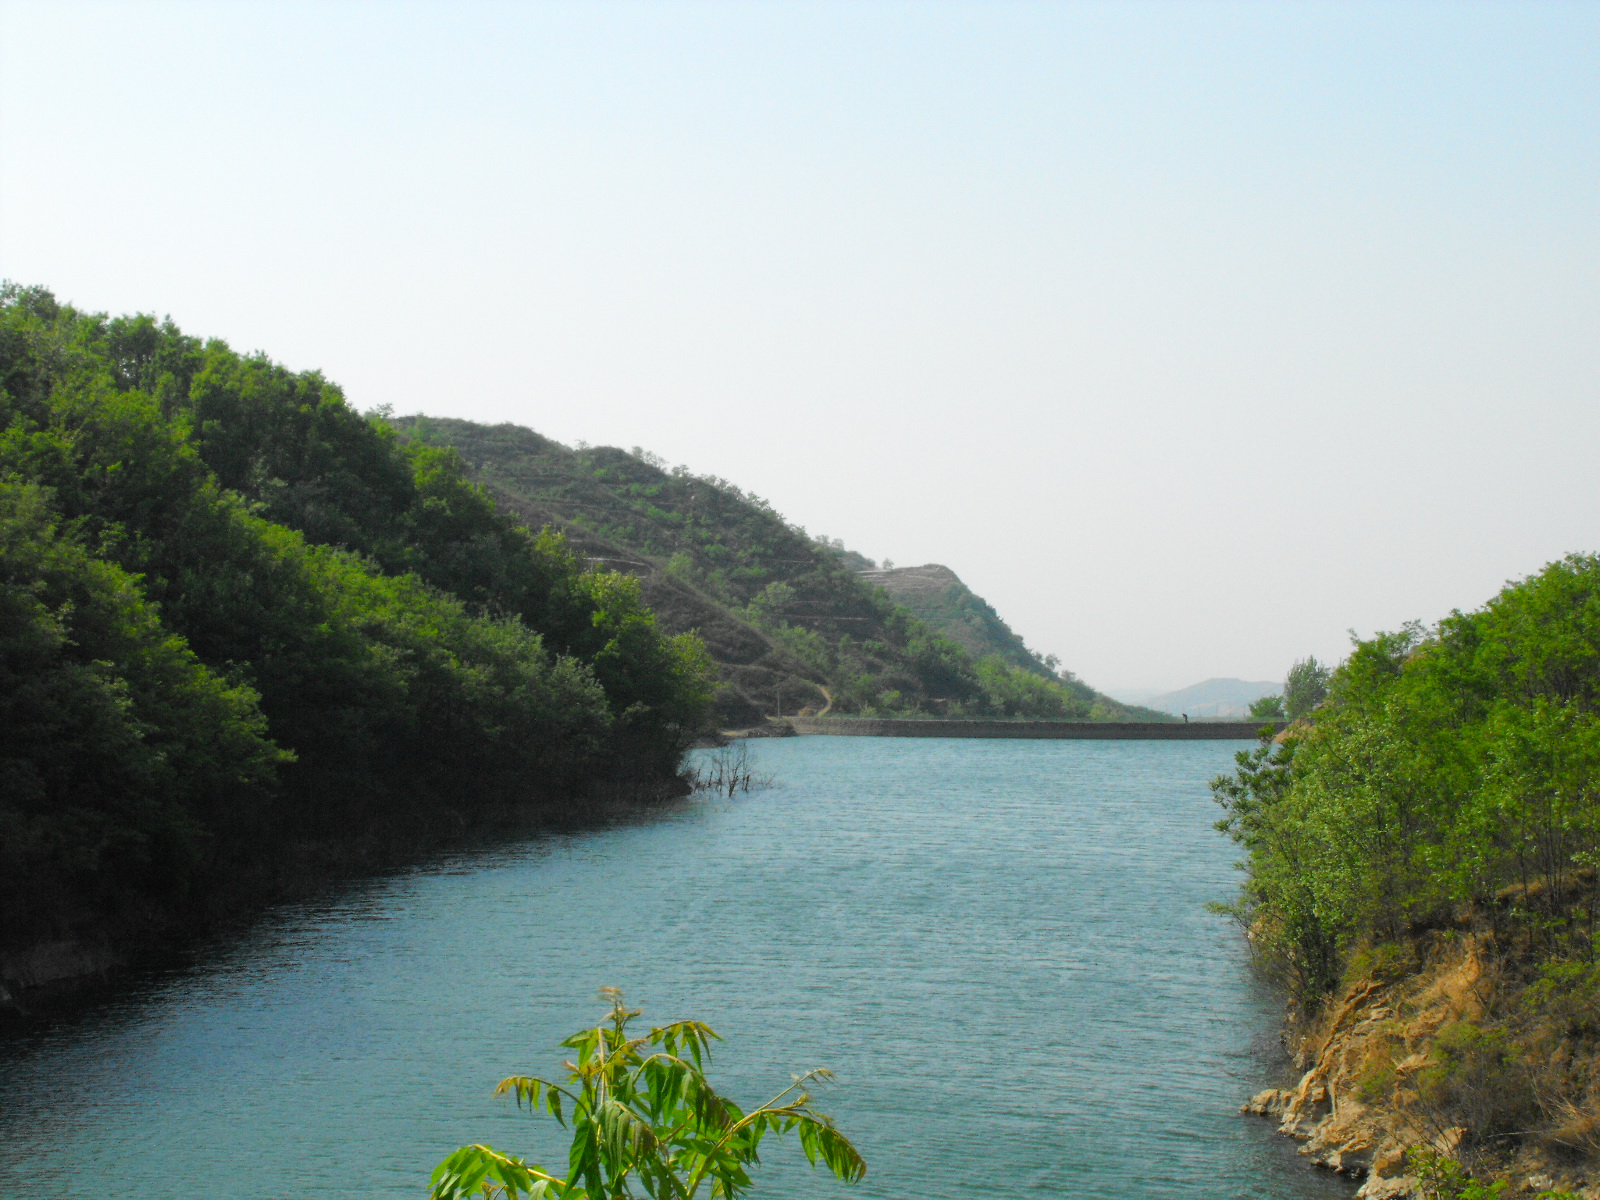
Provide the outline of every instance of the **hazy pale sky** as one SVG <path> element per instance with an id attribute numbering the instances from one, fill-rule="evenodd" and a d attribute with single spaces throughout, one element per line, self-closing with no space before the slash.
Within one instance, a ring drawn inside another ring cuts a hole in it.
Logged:
<path id="1" fill-rule="evenodd" d="M 1304 653 L 1340 658 L 1348 636 L 1472 606 L 1561 554 L 1600 546 L 1600 4 L 952 4 L 26 3 L 0 2 L 0 273 L 92 310 L 147 311 L 338 381 L 354 405 L 524 424 L 565 442 L 639 446 L 760 493 L 793 521 L 881 559 L 949 564 L 1036 646 L 1105 690 L 1178 687 L 1216 674 L 1273 679 Z"/>

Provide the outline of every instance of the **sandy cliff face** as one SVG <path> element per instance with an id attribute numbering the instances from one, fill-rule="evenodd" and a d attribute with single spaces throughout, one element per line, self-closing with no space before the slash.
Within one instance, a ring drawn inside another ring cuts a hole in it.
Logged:
<path id="1" fill-rule="evenodd" d="M 1363 1180 L 1359 1200 L 1397 1200 L 1428 1195 L 1408 1162 L 1407 1151 L 1422 1147 L 1453 1157 L 1479 1139 L 1429 1101 L 1429 1072 L 1441 1062 L 1441 1031 L 1488 1019 L 1495 984 L 1479 939 L 1468 934 L 1436 945 L 1427 962 L 1415 971 L 1364 978 L 1350 985 L 1296 1041 L 1294 1058 L 1304 1073 L 1295 1087 L 1258 1092 L 1240 1111 L 1277 1121 L 1280 1133 L 1303 1142 L 1300 1149 L 1316 1166 Z M 1600 1200 L 1600 1177 L 1592 1163 L 1532 1142 L 1508 1158 L 1482 1155 L 1474 1173 L 1481 1178 L 1505 1178 L 1509 1194 L 1563 1191 L 1591 1200 Z"/>

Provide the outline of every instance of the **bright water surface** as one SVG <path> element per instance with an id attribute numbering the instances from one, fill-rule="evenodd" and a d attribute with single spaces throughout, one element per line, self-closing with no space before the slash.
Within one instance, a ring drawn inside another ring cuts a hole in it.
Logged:
<path id="1" fill-rule="evenodd" d="M 1234 743 L 813 738 L 761 742 L 757 757 L 780 786 L 745 797 L 692 801 L 621 826 L 545 838 L 442 862 L 271 914 L 245 936 L 88 1014 L 0 1045 L 0 1196 L 16 1199 L 419 1197 L 431 1167 L 454 1146 L 475 1140 L 560 1163 L 558 1130 L 490 1097 L 494 1082 L 513 1071 L 557 1072 L 559 1038 L 598 1015 L 597 987 L 620 984 L 649 1018 L 702 1017 L 727 1038 L 712 1079 L 747 1104 L 780 1089 L 793 1069 L 831 1065 L 840 1079 L 822 1103 L 866 1154 L 870 1174 L 853 1190 L 808 1169 L 794 1145 L 773 1149 L 758 1176 L 758 1196 L 935 1199 L 961 1196 L 1215 1199 L 1347 1196 L 1350 1189 L 1307 1168 L 1265 1122 L 1237 1116 L 1237 1104 L 1284 1069 L 1273 1053 L 1279 1008 L 1252 979 L 1236 928 L 1203 907 L 1234 888 L 1233 848 L 1215 833 L 1206 781 L 1229 766 Z"/>

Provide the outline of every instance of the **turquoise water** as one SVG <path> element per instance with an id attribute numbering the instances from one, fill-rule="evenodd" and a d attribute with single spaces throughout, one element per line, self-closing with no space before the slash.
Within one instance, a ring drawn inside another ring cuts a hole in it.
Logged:
<path id="1" fill-rule="evenodd" d="M 1232 743 L 799 738 L 759 744 L 759 764 L 779 785 L 746 797 L 697 800 L 627 823 L 455 858 L 268 915 L 249 934 L 72 1021 L 0 1044 L 0 1195 L 17 1199 L 203 1196 L 210 1198 L 417 1197 L 440 1157 L 468 1140 L 560 1162 L 558 1131 L 489 1095 L 503 1074 L 559 1069 L 558 1039 L 599 1013 L 595 989 L 618 984 L 650 1020 L 697 1015 L 727 1037 L 712 1079 L 743 1102 L 781 1089 L 792 1071 L 826 1064 L 840 1077 L 823 1102 L 868 1158 L 868 1178 L 851 1189 L 809 1170 L 793 1145 L 773 1150 L 759 1174 L 757 1196 L 939 1199 L 976 1195 L 1208 1199 L 1348 1196 L 1349 1188 L 1309 1169 L 1265 1123 L 1237 1116 L 1239 1101 L 1277 1076 L 1275 1001 L 1253 982 L 1236 929 L 1203 907 L 1234 888 L 1233 849 L 1212 831 L 1207 779 L 1229 766 Z"/>

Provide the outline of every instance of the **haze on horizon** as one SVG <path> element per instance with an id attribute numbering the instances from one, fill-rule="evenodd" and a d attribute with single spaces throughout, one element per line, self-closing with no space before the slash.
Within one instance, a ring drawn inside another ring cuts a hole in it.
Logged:
<path id="1" fill-rule="evenodd" d="M 0 6 L 0 274 L 91 310 L 146 311 L 338 381 L 355 406 L 520 423 L 563 441 L 638 446 L 763 495 L 791 520 L 879 559 L 950 565 L 1028 640 L 1101 689 L 1165 691 L 1214 676 L 1279 678 L 1294 657 L 1341 658 L 1348 637 L 1471 606 L 1565 552 L 1600 550 L 1600 7 L 1580 4 L 96 4 L 3 2 Z"/>

